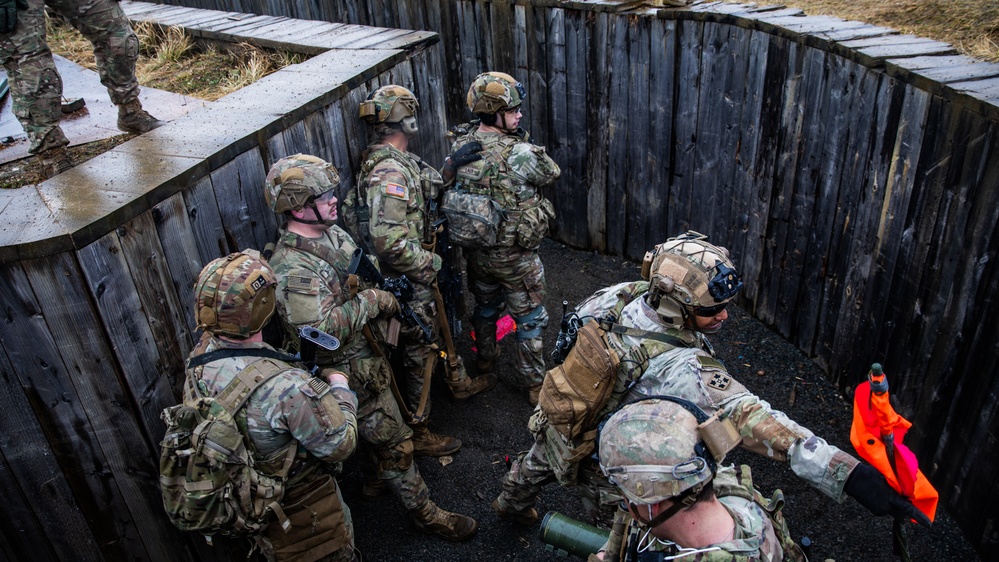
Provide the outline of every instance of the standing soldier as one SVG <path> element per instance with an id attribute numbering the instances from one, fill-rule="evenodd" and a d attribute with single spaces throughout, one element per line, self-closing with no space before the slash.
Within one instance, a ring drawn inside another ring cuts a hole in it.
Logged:
<path id="1" fill-rule="evenodd" d="M 436 236 L 429 204 L 437 199 L 442 182 L 439 173 L 407 149 L 418 128 L 416 118 L 417 100 L 411 91 L 397 84 L 377 88 L 360 106 L 360 116 L 366 121 L 376 140 L 364 153 L 355 188 L 347 194 L 343 207 L 344 219 L 355 238 L 376 255 L 386 276 L 404 275 L 414 283 L 414 294 L 409 304 L 433 333 L 428 339 L 419 328 L 410 326 L 403 333 L 402 351 L 407 380 L 407 400 L 410 412 L 415 413 L 413 442 L 415 455 L 441 456 L 453 453 L 461 446 L 456 438 L 435 435 L 428 430 L 430 409 L 429 392 L 430 376 L 436 363 L 439 337 L 449 328 L 436 280 L 443 260 L 435 251 Z M 445 346 L 447 382 L 456 399 L 468 398 L 495 385 L 495 375 L 485 375 L 472 379 L 467 376 L 461 357 L 449 346 Z"/>
<path id="2" fill-rule="evenodd" d="M 212 261 L 202 271 L 195 287 L 197 327 L 206 331 L 189 357 L 184 402 L 191 405 L 204 396 L 221 400 L 247 392 L 244 405 L 232 414 L 251 445 L 255 470 L 284 483 L 284 497 L 266 499 L 266 504 L 277 500 L 283 509 L 273 510 L 289 528 L 272 521 L 256 542 L 269 560 L 295 560 L 299 562 L 355 560 L 353 527 L 348 507 L 342 503 L 337 482 L 321 465 L 341 462 L 354 452 L 358 427 L 355 416 L 357 401 L 343 372 L 327 370 L 321 381 L 303 370 L 283 362 L 279 353 L 264 342 L 260 331 L 275 311 L 276 278 L 272 269 L 255 251 L 248 250 Z"/>
<path id="3" fill-rule="evenodd" d="M 402 502 L 418 528 L 449 540 L 460 541 L 470 538 L 478 528 L 473 518 L 442 510 L 430 500 L 428 490 L 413 460 L 412 432 L 403 420 L 397 403 L 391 392 L 391 371 L 387 360 L 380 352 L 370 321 L 397 313 L 399 305 L 391 293 L 367 287 L 355 293 L 357 280 L 347 272 L 356 245 L 347 233 L 335 225 L 337 214 L 335 190 L 340 180 L 335 168 L 319 158 L 301 154 L 281 159 L 273 165 L 266 178 L 265 197 L 273 210 L 287 219 L 287 225 L 280 230 L 276 247 L 270 260 L 278 277 L 277 299 L 279 315 L 289 332 L 296 333 L 301 326 L 312 326 L 339 339 L 342 345 L 334 352 L 318 351 L 315 363 L 321 367 L 350 373 L 350 386 L 359 396 L 358 425 L 362 440 L 372 446 L 375 482 L 387 484 Z M 368 495 L 376 495 L 381 488 L 376 485 Z"/>
<path id="4" fill-rule="evenodd" d="M 66 148 L 69 142 L 60 128 L 62 83 L 46 41 L 45 8 L 49 8 L 67 20 L 93 44 L 95 58 L 102 84 L 106 87 L 113 103 L 118 106 L 117 127 L 125 132 L 138 133 L 146 132 L 164 124 L 145 111 L 138 100 L 139 86 L 135 76 L 135 66 L 139 49 L 138 40 L 118 2 L 113 0 L 0 0 L 0 56 L 10 78 L 14 112 L 27 134 L 30 142 L 29 152 L 38 156 L 47 178 L 59 173 L 73 166 Z"/>
<path id="5" fill-rule="evenodd" d="M 499 516 L 529 525 L 538 519 L 534 506 L 543 485 L 554 480 L 578 488 L 589 512 L 606 520 L 620 499 L 591 461 L 597 425 L 621 402 L 645 397 L 671 396 L 688 400 L 712 416 L 712 430 L 715 438 L 731 447 L 738 446 L 787 464 L 798 476 L 839 503 L 849 494 L 876 515 L 904 516 L 928 524 L 928 519 L 888 485 L 879 472 L 822 439 L 752 393 L 732 377 L 715 355 L 705 335 L 718 332 L 728 317 L 727 306 L 744 286 L 726 249 L 710 244 L 704 235 L 692 231 L 665 242 L 646 254 L 642 274 L 645 281 L 623 283 L 599 291 L 576 307 L 579 323 L 578 340 L 562 364 L 547 373 L 539 405 L 528 424 L 536 442 L 515 460 L 502 482 L 503 491 L 491 505 Z"/>
<path id="6" fill-rule="evenodd" d="M 467 91 L 467 106 L 478 119 L 478 124 L 455 140 L 451 154 L 444 166 L 445 176 L 449 181 L 453 175 L 456 191 L 486 197 L 501 210 L 494 240 L 480 241 L 477 247 L 466 242 L 470 289 L 476 302 L 472 323 L 476 332 L 478 373 L 488 373 L 499 355 L 496 337 L 496 323 L 504 309 L 508 307 L 516 325 L 516 383 L 526 389 L 530 403 L 536 404 L 545 371 L 541 331 L 548 323 L 548 315 L 543 305 L 545 294 L 544 268 L 537 251 L 554 215 L 554 207 L 539 191 L 559 178 L 561 170 L 544 149 L 529 142 L 527 133 L 520 128 L 521 106 L 526 96 L 523 86 L 507 73 L 487 72 L 478 76 Z M 451 221 L 452 213 L 460 214 L 467 209 L 445 207 L 450 223 L 455 227 L 459 221 Z M 471 161 L 469 146 L 479 159 Z"/>

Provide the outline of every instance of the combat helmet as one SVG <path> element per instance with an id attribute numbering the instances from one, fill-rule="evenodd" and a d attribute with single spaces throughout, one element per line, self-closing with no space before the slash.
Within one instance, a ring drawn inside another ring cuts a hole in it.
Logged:
<path id="1" fill-rule="evenodd" d="M 415 117 L 419 104 L 413 92 L 406 88 L 398 85 L 387 85 L 374 90 L 359 106 L 359 116 L 376 129 L 377 134 L 385 134 L 392 131 L 389 127 L 379 129 L 378 125 L 395 125 L 408 135 L 414 135 L 418 130 L 417 122 Z"/>
<path id="2" fill-rule="evenodd" d="M 266 177 L 265 184 L 265 198 L 270 207 L 278 214 L 305 208 L 310 205 L 315 210 L 315 200 L 329 193 L 332 197 L 341 180 L 335 167 L 320 158 L 311 155 L 297 154 L 280 159 L 274 163 Z M 316 221 L 300 220 L 307 223 L 331 223 L 335 221 Z"/>
<path id="3" fill-rule="evenodd" d="M 510 75 L 502 72 L 486 72 L 476 77 L 469 88 L 466 98 L 466 104 L 471 112 L 479 116 L 493 114 L 518 107 L 523 103 L 527 96 L 524 86 Z"/>
<path id="4" fill-rule="evenodd" d="M 633 505 L 653 505 L 672 498 L 680 508 L 693 504 L 697 496 L 714 477 L 717 469 L 716 461 L 700 437 L 699 422 L 708 419 L 705 413 L 692 403 L 674 397 L 658 397 L 626 405 L 611 416 L 600 431 L 599 444 L 599 463 L 602 471 Z M 653 519 L 653 527 L 665 520 L 667 516 Z"/>
<path id="5" fill-rule="evenodd" d="M 683 325 L 690 315 L 710 317 L 720 313 L 743 287 L 741 278 L 729 256 L 728 250 L 707 242 L 707 236 L 693 231 L 689 231 L 683 235 L 669 239 L 646 254 L 643 262 L 642 277 L 650 281 L 646 302 L 655 309 L 665 324 Z"/>
<path id="6" fill-rule="evenodd" d="M 195 313 L 198 327 L 216 335 L 223 335 L 240 339 L 246 338 L 260 331 L 274 313 L 275 305 L 276 278 L 274 272 L 257 251 L 248 249 L 214 260 L 203 268 L 193 290 L 196 298 Z"/>

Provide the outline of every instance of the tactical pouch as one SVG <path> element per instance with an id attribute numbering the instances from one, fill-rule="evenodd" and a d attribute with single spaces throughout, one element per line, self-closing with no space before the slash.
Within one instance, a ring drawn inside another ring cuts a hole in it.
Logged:
<path id="1" fill-rule="evenodd" d="M 721 419 L 717 413 L 698 426 L 700 436 L 716 461 L 721 462 L 727 453 L 739 445 L 742 440 L 733 422 L 729 418 Z"/>
<path id="2" fill-rule="evenodd" d="M 549 230 L 549 221 L 555 217 L 553 204 L 547 199 L 540 196 L 537 204 L 522 211 L 516 227 L 516 244 L 525 249 L 532 250 L 537 248 Z"/>
<path id="3" fill-rule="evenodd" d="M 539 397 L 539 405 L 545 413 L 550 424 L 570 440 L 582 434 L 593 426 L 596 418 L 609 399 L 614 387 L 616 369 L 619 362 L 619 356 L 612 350 L 604 339 L 604 333 L 597 322 L 591 320 L 579 330 L 576 344 L 569 353 L 564 363 L 548 371 L 543 382 Z"/>
<path id="4" fill-rule="evenodd" d="M 496 245 L 503 213 L 499 205 L 493 199 L 486 195 L 474 194 L 461 190 L 450 190 L 444 193 L 441 209 L 448 219 L 448 233 L 453 244 L 469 248 L 480 248 L 491 247 Z"/>
<path id="5" fill-rule="evenodd" d="M 345 521 L 343 506 L 335 479 L 330 474 L 322 474 L 297 486 L 288 492 L 283 507 L 285 514 L 291 522 L 290 527 L 286 532 L 276 525 L 272 525 L 267 528 L 267 536 L 271 543 L 276 557 L 281 560 L 317 560 L 350 544 L 352 534 Z"/>

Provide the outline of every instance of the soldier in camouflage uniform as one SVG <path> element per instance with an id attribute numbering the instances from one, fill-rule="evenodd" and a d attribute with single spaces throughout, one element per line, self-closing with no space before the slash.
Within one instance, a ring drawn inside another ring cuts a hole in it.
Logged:
<path id="1" fill-rule="evenodd" d="M 342 343 L 335 352 L 318 351 L 315 363 L 325 369 L 341 370 L 350 374 L 350 386 L 357 394 L 359 432 L 368 457 L 366 478 L 385 482 L 401 501 L 418 528 L 446 539 L 458 541 L 469 539 L 477 529 L 475 519 L 441 509 L 429 499 L 429 492 L 413 460 L 412 432 L 404 421 L 391 390 L 391 372 L 387 359 L 378 352 L 375 331 L 369 327 L 398 312 L 398 304 L 392 294 L 373 288 L 351 287 L 357 280 L 346 273 L 356 244 L 348 234 L 334 224 L 337 216 L 335 190 L 340 180 L 334 167 L 319 158 L 300 154 L 281 159 L 273 165 L 266 178 L 265 197 L 273 210 L 287 219 L 287 225 L 280 230 L 276 247 L 270 259 L 278 278 L 277 300 L 279 315 L 290 334 L 306 324 L 333 335 Z"/>
<path id="2" fill-rule="evenodd" d="M 291 526 L 287 531 L 274 521 L 257 541 L 268 560 L 325 561 L 355 561 L 353 525 L 348 507 L 341 503 L 339 489 L 333 476 L 323 467 L 344 461 L 355 449 L 357 433 L 356 416 L 357 401 L 343 372 L 326 371 L 322 380 L 280 360 L 284 356 L 262 341 L 261 329 L 275 311 L 276 276 L 256 251 L 248 250 L 212 261 L 202 271 L 195 287 L 197 327 L 206 331 L 188 359 L 204 358 L 208 361 L 188 369 L 184 400 L 187 404 L 206 396 L 218 397 L 248 366 L 268 361 L 281 371 L 259 385 L 236 415 L 252 447 L 256 468 L 268 475 L 286 477 L 286 492 L 280 503 Z"/>
<path id="3" fill-rule="evenodd" d="M 369 126 L 376 140 L 364 153 L 355 188 L 348 193 L 343 206 L 344 220 L 355 239 L 363 242 L 366 250 L 377 255 L 383 274 L 392 277 L 404 275 L 413 282 L 415 291 L 409 304 L 433 333 L 428 343 L 419 327 L 405 326 L 401 346 L 403 366 L 407 380 L 407 400 L 410 411 L 421 417 L 412 423 L 414 455 L 440 456 L 455 453 L 461 442 L 455 438 L 436 435 L 427 430 L 431 408 L 429 394 L 424 395 L 426 365 L 432 361 L 435 365 L 442 329 L 436 301 L 436 278 L 442 266 L 442 257 L 433 251 L 436 233 L 431 230 L 429 202 L 437 198 L 442 181 L 438 172 L 408 150 L 410 140 L 417 132 L 416 111 L 419 104 L 410 90 L 398 85 L 388 85 L 377 89 L 360 106 L 360 115 Z M 455 354 L 446 358 L 447 382 L 455 398 L 464 399 L 495 386 L 495 375 L 484 375 L 472 380 L 466 373 L 461 357 Z"/>
<path id="4" fill-rule="evenodd" d="M 476 332 L 477 366 L 480 373 L 488 373 L 500 353 L 496 338 L 496 322 L 507 307 L 516 323 L 516 384 L 527 390 L 528 400 L 535 405 L 545 371 L 541 330 L 548 324 L 548 315 L 543 305 L 546 290 L 543 264 L 537 251 L 555 214 L 551 202 L 540 194 L 541 189 L 554 183 L 560 175 L 560 168 L 545 152 L 544 148 L 530 143 L 526 132 L 520 128 L 521 106 L 526 96 L 523 86 L 508 74 L 488 71 L 480 75 L 471 84 L 467 96 L 467 106 L 480 121 L 454 142 L 451 155 L 445 165 L 445 176 L 449 179 L 453 170 L 455 186 L 474 194 L 488 195 L 504 211 L 495 245 L 469 250 L 467 254 L 469 287 L 475 298 L 473 324 Z M 467 161 L 468 144 L 481 149 L 479 160 Z"/>
<path id="5" fill-rule="evenodd" d="M 46 41 L 45 14 L 46 7 L 65 19 L 92 43 L 100 77 L 119 113 L 117 127 L 123 131 L 137 133 L 149 131 L 163 124 L 143 110 L 138 99 L 139 87 L 134 73 L 139 48 L 138 40 L 118 2 L 114 0 L 0 0 L 0 56 L 8 73 L 13 99 L 13 110 L 26 132 L 30 143 L 29 152 L 38 156 L 48 177 L 66 170 L 72 165 L 66 149 L 68 141 L 60 128 L 62 83 Z"/>
<path id="6" fill-rule="evenodd" d="M 793 562 L 806 560 L 800 548 L 794 544 L 780 511 L 782 495 L 777 490 L 774 501 L 768 501 L 754 488 L 749 467 L 718 466 L 714 453 L 700 437 L 699 420 L 708 416 L 693 404 L 662 400 L 644 400 L 624 407 L 608 419 L 600 434 L 600 468 L 622 494 L 629 513 L 625 542 L 622 537 L 610 537 L 609 545 L 621 544 L 621 551 L 613 549 L 591 556 L 590 560 L 608 560 L 637 561 L 639 552 L 643 561 L 654 562 L 680 558 L 694 562 Z"/>
<path id="7" fill-rule="evenodd" d="M 705 335 L 719 331 L 728 316 L 726 307 L 743 286 L 726 249 L 708 243 L 704 235 L 692 231 L 661 244 L 645 256 L 642 281 L 621 284 L 598 291 L 575 309 L 582 322 L 595 320 L 601 323 L 602 342 L 620 358 L 613 376 L 614 387 L 596 420 L 604 419 L 621 402 L 643 397 L 667 395 L 686 399 L 712 415 L 716 413 L 742 447 L 787 464 L 800 477 L 839 503 L 849 494 L 876 515 L 903 515 L 928 524 L 928 520 L 912 504 L 892 490 L 880 473 L 800 426 L 733 379 L 715 355 Z M 583 451 L 593 444 L 581 435 L 569 439 L 548 421 L 546 412 L 538 407 L 528 425 L 536 440 L 529 452 L 520 454 L 503 480 L 503 490 L 492 506 L 499 515 L 529 525 L 538 519 L 533 507 L 543 485 L 553 480 L 578 488 L 590 513 L 606 522 L 620 499 Z M 578 343 L 569 355 L 582 352 Z"/>

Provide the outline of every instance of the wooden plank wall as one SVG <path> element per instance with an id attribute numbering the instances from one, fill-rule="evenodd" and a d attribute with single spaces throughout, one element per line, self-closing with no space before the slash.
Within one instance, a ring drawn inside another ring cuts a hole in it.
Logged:
<path id="1" fill-rule="evenodd" d="M 28 261 L 0 263 L 0 300 L 5 306 L 4 334 L 0 341 L 0 499 L 5 506 L 0 517 L 0 558 L 12 560 L 243 560 L 248 547 L 221 539 L 211 549 L 192 534 L 179 532 L 168 522 L 162 507 L 158 481 L 158 445 L 164 430 L 159 411 L 179 400 L 183 363 L 197 336 L 193 313 L 193 284 L 204 263 L 242 248 L 261 248 L 276 236 L 276 219 L 264 201 L 262 189 L 267 168 L 277 159 L 296 152 L 313 153 L 334 163 L 349 183 L 368 137 L 356 114 L 358 103 L 381 84 L 400 83 L 418 92 L 433 92 L 439 77 L 431 60 L 436 49 L 427 49 L 320 108 L 200 178 L 193 178 L 190 186 L 78 251 Z M 442 134 L 443 99 L 428 96 L 419 144 L 426 155 L 443 160 L 447 146 Z"/>

